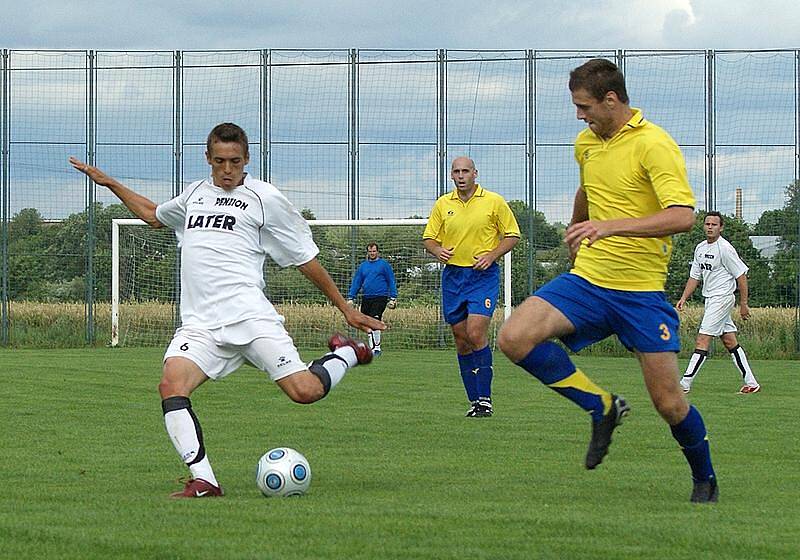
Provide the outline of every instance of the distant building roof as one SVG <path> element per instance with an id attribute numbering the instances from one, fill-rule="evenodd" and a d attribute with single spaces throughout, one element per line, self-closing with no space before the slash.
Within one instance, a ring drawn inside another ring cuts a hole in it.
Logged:
<path id="1" fill-rule="evenodd" d="M 764 257 L 768 259 L 772 259 L 780 248 L 781 236 L 769 235 L 759 235 L 755 236 L 748 236 L 754 246 L 760 253 Z"/>

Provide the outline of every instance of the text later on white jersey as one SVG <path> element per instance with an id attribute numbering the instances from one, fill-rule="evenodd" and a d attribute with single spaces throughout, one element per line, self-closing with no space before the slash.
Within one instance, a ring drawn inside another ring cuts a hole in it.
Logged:
<path id="1" fill-rule="evenodd" d="M 181 254 L 181 325 L 210 329 L 274 313 L 274 308 L 264 294 L 263 268 L 265 256 L 269 255 L 280 266 L 297 266 L 308 262 L 318 254 L 309 226 L 289 200 L 275 186 L 246 176 L 243 184 L 229 191 L 213 185 L 210 179 L 192 183 L 177 197 L 158 206 L 155 215 L 161 223 L 175 230 Z"/>

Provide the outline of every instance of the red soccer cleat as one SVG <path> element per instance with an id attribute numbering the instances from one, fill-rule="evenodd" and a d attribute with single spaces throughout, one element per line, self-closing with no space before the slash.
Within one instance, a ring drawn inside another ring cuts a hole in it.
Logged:
<path id="1" fill-rule="evenodd" d="M 750 394 L 760 392 L 761 388 L 760 385 L 753 386 L 745 385 L 743 386 L 742 386 L 738 392 L 740 394 Z"/>
<path id="2" fill-rule="evenodd" d="M 373 352 L 366 343 L 356 340 L 341 333 L 335 333 L 329 338 L 328 345 L 329 349 L 333 351 L 344 346 L 351 346 L 355 352 L 358 364 L 365 365 L 370 363 L 373 358 Z"/>
<path id="3" fill-rule="evenodd" d="M 170 494 L 170 498 L 194 498 L 219 497 L 224 495 L 222 488 L 214 485 L 202 479 L 188 479 L 183 490 Z"/>

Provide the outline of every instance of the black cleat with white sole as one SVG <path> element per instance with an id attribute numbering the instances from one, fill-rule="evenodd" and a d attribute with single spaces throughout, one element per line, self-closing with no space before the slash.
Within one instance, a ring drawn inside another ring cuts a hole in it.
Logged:
<path id="1" fill-rule="evenodd" d="M 612 439 L 612 434 L 615 428 L 622 423 L 622 418 L 628 414 L 630 407 L 623 398 L 616 395 L 612 395 L 612 406 L 608 413 L 598 422 L 592 423 L 592 435 L 585 461 L 585 465 L 587 469 L 594 469 L 600 464 L 607 453 Z"/>

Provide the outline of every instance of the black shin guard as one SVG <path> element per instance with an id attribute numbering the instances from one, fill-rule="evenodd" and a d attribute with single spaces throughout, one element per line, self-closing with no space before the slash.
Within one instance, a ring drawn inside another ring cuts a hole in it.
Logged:
<path id="1" fill-rule="evenodd" d="M 324 363 L 332 359 L 337 359 L 346 362 L 343 358 L 335 354 L 331 353 L 313 361 L 309 367 L 309 371 L 319 379 L 323 386 L 324 391 L 323 398 L 328 394 L 331 388 L 331 380 L 330 375 L 324 366 Z"/>

